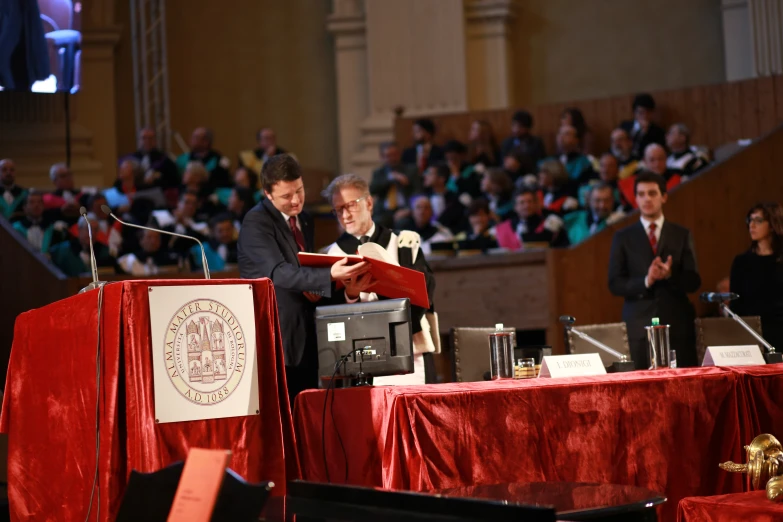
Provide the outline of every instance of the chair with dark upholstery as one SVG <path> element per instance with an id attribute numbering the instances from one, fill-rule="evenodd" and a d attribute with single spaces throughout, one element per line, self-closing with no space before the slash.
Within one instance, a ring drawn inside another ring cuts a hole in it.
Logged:
<path id="1" fill-rule="evenodd" d="M 460 327 L 451 329 L 451 338 L 454 368 L 454 382 L 472 382 L 485 380 L 485 376 L 490 370 L 489 341 L 489 335 L 495 332 L 495 328 Z M 516 345 L 516 329 L 512 327 L 507 327 L 502 331 L 512 333 L 512 345 Z"/>
<path id="2" fill-rule="evenodd" d="M 615 323 L 575 326 L 577 329 L 615 350 L 630 357 L 630 351 L 626 325 L 625 322 Z M 577 336 L 572 332 L 568 332 L 567 339 L 567 347 L 568 353 L 573 354 L 598 353 L 602 360 L 603 365 L 607 367 L 611 366 L 613 362 L 620 361 L 617 357 L 603 351 L 586 341 Z"/>
<path id="3" fill-rule="evenodd" d="M 758 341 L 739 324 L 731 318 L 719 317 L 699 318 L 695 319 L 697 360 L 699 366 L 702 362 L 708 346 L 759 345 Z M 760 317 L 756 316 L 741 317 L 757 334 L 762 334 Z"/>

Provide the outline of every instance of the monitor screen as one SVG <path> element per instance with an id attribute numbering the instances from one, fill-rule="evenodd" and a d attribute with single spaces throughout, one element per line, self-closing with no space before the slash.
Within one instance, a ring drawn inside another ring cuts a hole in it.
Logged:
<path id="1" fill-rule="evenodd" d="M 413 373 L 410 303 L 408 299 L 390 299 L 360 303 L 316 307 L 316 326 L 318 343 L 319 373 L 321 379 L 356 377 L 360 371 L 369 377 L 375 377 Z"/>
<path id="2" fill-rule="evenodd" d="M 83 2 L 70 0 L 2 1 L 3 7 L 0 13 L 0 90 L 23 91 L 43 93 L 65 92 L 74 93 L 79 90 L 81 71 L 81 48 L 82 38 L 80 15 Z"/>

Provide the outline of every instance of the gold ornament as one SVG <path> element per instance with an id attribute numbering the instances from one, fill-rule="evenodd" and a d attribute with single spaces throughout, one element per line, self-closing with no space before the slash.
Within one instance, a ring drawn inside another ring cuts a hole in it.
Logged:
<path id="1" fill-rule="evenodd" d="M 748 473 L 752 489 L 757 490 L 765 486 L 768 499 L 777 502 L 783 502 L 783 463 L 783 445 L 771 434 L 759 434 L 750 444 L 743 447 L 746 451 L 746 464 L 740 464 L 729 461 L 719 464 L 720 468 L 728 472 L 741 473 Z"/>

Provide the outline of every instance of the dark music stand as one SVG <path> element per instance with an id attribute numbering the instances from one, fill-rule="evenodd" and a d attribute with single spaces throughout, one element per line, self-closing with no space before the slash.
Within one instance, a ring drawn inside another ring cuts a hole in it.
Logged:
<path id="1" fill-rule="evenodd" d="M 178 462 L 152 473 L 141 473 L 133 470 L 115 522 L 134 522 L 143 520 L 147 522 L 166 522 L 169 514 L 184 466 L 184 462 Z M 274 485 L 271 481 L 258 484 L 249 484 L 230 469 L 226 469 L 225 475 L 210 522 L 257 522 Z"/>

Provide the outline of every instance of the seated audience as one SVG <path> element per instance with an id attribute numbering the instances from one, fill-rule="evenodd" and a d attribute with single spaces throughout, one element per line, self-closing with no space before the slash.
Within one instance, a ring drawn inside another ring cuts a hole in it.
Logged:
<path id="1" fill-rule="evenodd" d="M 585 119 L 582 113 L 578 108 L 572 107 L 566 109 L 561 113 L 560 126 L 568 126 L 572 127 L 576 130 L 579 146 L 579 151 L 586 155 L 590 155 L 592 151 L 593 137 L 587 126 Z"/>
<path id="2" fill-rule="evenodd" d="M 43 195 L 43 200 L 46 211 L 51 215 L 51 220 L 61 220 L 70 225 L 76 222 L 79 218 L 79 207 L 86 204 L 89 194 L 84 193 L 76 188 L 73 174 L 69 167 L 63 163 L 56 163 L 50 169 L 50 177 L 55 187 L 54 191 Z"/>
<path id="3" fill-rule="evenodd" d="M 504 170 L 497 168 L 491 168 L 485 172 L 482 181 L 481 189 L 488 201 L 491 214 L 495 217 L 498 222 L 505 220 L 513 214 L 513 183 L 510 177 Z"/>
<path id="4" fill-rule="evenodd" d="M 464 243 L 460 247 L 461 250 L 479 250 L 484 251 L 498 247 L 496 238 L 495 225 L 490 209 L 488 201 L 480 198 L 473 201 L 468 208 L 467 212 L 468 222 L 468 227 L 467 231 L 457 235 L 455 239 Z"/>
<path id="5" fill-rule="evenodd" d="M 562 162 L 566 169 L 572 182 L 577 185 L 581 185 L 596 177 L 590 158 L 582 153 L 576 129 L 571 126 L 562 126 L 559 131 L 557 137 L 557 143 L 560 154 L 558 159 Z"/>
<path id="6" fill-rule="evenodd" d="M 503 159 L 503 167 L 506 172 L 511 178 L 513 183 L 517 186 L 530 183 L 535 184 L 535 174 L 539 160 L 534 161 L 534 158 L 526 153 L 522 147 L 511 150 Z M 525 179 L 531 176 L 533 179 Z"/>
<path id="7" fill-rule="evenodd" d="M 542 190 L 542 201 L 545 209 L 561 215 L 577 209 L 579 205 L 577 200 L 573 195 L 573 185 L 563 164 L 557 160 L 551 159 L 543 161 L 540 166 L 538 176 L 539 185 Z"/>
<path id="8" fill-rule="evenodd" d="M 67 277 L 77 277 L 91 272 L 90 247 L 90 237 L 88 227 L 88 221 L 82 218 L 78 223 L 78 237 L 54 245 L 50 251 L 51 260 Z M 109 248 L 104 244 L 97 242 L 94 237 L 93 246 L 97 267 L 114 267 L 116 262 L 109 252 Z M 94 215 L 88 213 L 87 218 L 94 231 L 98 229 L 98 221 Z"/>
<path id="9" fill-rule="evenodd" d="M 425 174 L 424 182 L 425 192 L 428 196 L 432 207 L 435 221 L 447 228 L 454 234 L 458 233 L 466 228 L 465 207 L 459 200 L 458 193 L 448 190 L 447 185 L 450 175 L 449 166 L 443 163 L 433 166 L 429 167 Z"/>
<path id="10" fill-rule="evenodd" d="M 60 221 L 53 221 L 45 212 L 44 207 L 43 196 L 39 191 L 29 190 L 23 209 L 25 215 L 12 223 L 14 229 L 20 233 L 35 250 L 45 254 L 49 253 L 51 246 L 67 239 L 67 223 Z"/>
<path id="11" fill-rule="evenodd" d="M 511 225 L 519 238 L 526 244 L 532 243 L 545 244 L 552 246 L 568 246 L 568 238 L 566 233 L 563 229 L 564 223 L 562 218 L 556 214 L 543 208 L 539 199 L 537 191 L 529 188 L 525 188 L 518 191 L 515 196 L 515 213 L 511 220 Z"/>
<path id="12" fill-rule="evenodd" d="M 577 244 L 598 232 L 622 219 L 625 215 L 621 209 L 615 210 L 614 188 L 605 182 L 601 182 L 591 187 L 588 197 L 589 208 L 585 210 L 580 210 L 566 214 L 563 219 L 571 246 Z"/>
<path id="13" fill-rule="evenodd" d="M 636 199 L 634 195 L 635 191 L 635 181 L 640 172 L 651 172 L 660 175 L 666 180 L 667 186 L 667 192 L 679 185 L 682 180 L 680 173 L 667 168 L 666 161 L 666 153 L 664 148 L 656 143 L 651 143 L 645 151 L 644 160 L 644 167 L 631 177 L 620 180 L 619 187 L 623 197 L 629 206 L 635 209 L 637 208 Z"/>
<path id="14" fill-rule="evenodd" d="M 504 140 L 501 146 L 501 155 L 504 159 L 509 156 L 514 149 L 519 150 L 521 155 L 529 157 L 534 166 L 546 157 L 545 148 L 542 139 L 531 134 L 534 121 L 529 112 L 521 110 L 515 112 L 512 117 L 511 126 L 511 135 Z"/>
<path id="15" fill-rule="evenodd" d="M 186 167 L 183 174 L 182 185 L 180 188 L 180 195 L 185 192 L 194 192 L 198 194 L 200 198 L 208 197 L 211 192 L 208 182 L 209 174 L 203 164 L 199 162 L 191 162 Z"/>
<path id="16" fill-rule="evenodd" d="M 420 174 L 424 172 L 428 166 L 444 160 L 444 152 L 442 148 L 434 144 L 434 138 L 436 131 L 435 123 L 429 119 L 425 118 L 416 120 L 413 125 L 413 130 L 414 146 L 404 150 L 401 159 L 404 164 L 415 166 Z"/>
<path id="17" fill-rule="evenodd" d="M 228 199 L 227 210 L 233 218 L 234 227 L 238 233 L 241 228 L 241 224 L 246 214 L 256 203 L 254 194 L 250 189 L 241 187 L 235 187 L 232 191 Z"/>
<path id="18" fill-rule="evenodd" d="M 136 192 L 147 188 L 144 184 L 144 171 L 137 160 L 128 158 L 122 161 L 119 166 L 116 180 L 112 187 L 103 192 L 109 207 L 116 212 L 125 213 L 129 211 Z"/>
<path id="19" fill-rule="evenodd" d="M 682 123 L 678 123 L 671 126 L 668 131 L 666 137 L 666 143 L 670 153 L 667 159 L 667 166 L 670 170 L 681 172 L 684 179 L 686 179 L 705 167 L 708 163 L 707 159 L 697 148 L 690 145 L 690 131 L 686 125 Z"/>
<path id="20" fill-rule="evenodd" d="M 253 196 L 254 201 L 257 202 L 264 198 L 263 192 L 259 187 L 259 176 L 253 171 L 244 167 L 239 167 L 234 174 L 234 188 L 244 188 L 249 190 Z"/>
<path id="21" fill-rule="evenodd" d="M 450 175 L 447 185 L 447 189 L 457 194 L 463 205 L 468 206 L 472 200 L 482 196 L 481 187 L 481 173 L 482 169 L 465 163 L 465 159 L 466 148 L 462 143 L 456 140 L 451 140 L 445 144 L 445 162 L 449 169 Z"/>
<path id="22" fill-rule="evenodd" d="M 160 232 L 145 230 L 140 234 L 139 249 L 133 252 L 121 256 L 117 261 L 118 266 L 124 273 L 136 276 L 145 276 L 154 275 L 163 272 L 172 272 L 178 270 L 181 260 L 177 253 L 164 247 Z"/>
<path id="23" fill-rule="evenodd" d="M 491 126 L 487 121 L 481 120 L 475 120 L 471 125 L 468 141 L 469 144 L 468 161 L 471 165 L 481 164 L 487 167 L 496 166 L 500 164 L 500 153 L 497 146 Z"/>
<path id="24" fill-rule="evenodd" d="M 633 154 L 633 142 L 625 129 L 618 127 L 611 132 L 611 152 L 617 160 L 619 171 L 618 179 L 624 179 L 632 176 L 639 169 L 639 163 L 637 158 Z"/>
<path id="25" fill-rule="evenodd" d="M 780 204 L 768 202 L 755 205 L 745 214 L 751 242 L 750 249 L 736 257 L 731 265 L 730 284 L 731 292 L 737 293 L 741 297 L 731 303 L 730 309 L 741 316 L 760 316 L 762 325 L 762 334 L 766 341 L 779 350 L 783 345 L 783 208 Z"/>
<path id="26" fill-rule="evenodd" d="M 0 162 L 0 216 L 10 220 L 19 217 L 23 214 L 22 208 L 27 192 L 26 190 L 16 184 L 16 168 L 14 162 L 10 159 L 2 159 Z"/>
<path id="27" fill-rule="evenodd" d="M 401 162 L 400 148 L 395 142 L 381 144 L 379 151 L 384 164 L 373 172 L 370 184 L 370 192 L 375 202 L 373 220 L 378 223 L 388 228 L 392 227 L 394 222 L 409 214 L 409 198 L 421 189 L 421 178 L 414 165 L 406 165 Z"/>
<path id="28" fill-rule="evenodd" d="M 139 132 L 138 143 L 138 150 L 129 156 L 137 161 L 144 173 L 143 180 L 146 185 L 157 186 L 164 190 L 175 189 L 180 185 L 180 175 L 176 165 L 165 152 L 160 149 L 158 144 L 156 131 L 152 128 L 144 128 Z"/>
<path id="29" fill-rule="evenodd" d="M 262 167 L 265 161 L 274 155 L 287 153 L 287 151 L 277 145 L 276 132 L 272 129 L 268 127 L 259 130 L 256 135 L 257 147 L 252 150 L 240 151 L 238 160 L 239 166 L 249 169 L 260 177 Z"/>
<path id="30" fill-rule="evenodd" d="M 213 133 L 208 128 L 200 127 L 193 131 L 190 142 L 191 152 L 180 155 L 177 159 L 177 165 L 183 176 L 188 165 L 193 162 L 198 162 L 203 164 L 209 176 L 208 183 L 210 191 L 220 187 L 229 187 L 232 185 L 231 176 L 228 169 L 230 168 L 230 160 L 213 149 Z"/>
<path id="31" fill-rule="evenodd" d="M 620 125 L 629 135 L 633 142 L 632 152 L 634 157 L 641 158 L 649 145 L 654 143 L 663 146 L 666 144 L 665 131 L 655 123 L 655 116 L 656 104 L 654 99 L 650 94 L 642 93 L 635 96 L 632 104 L 632 108 L 634 119 L 622 122 Z"/>
<path id="32" fill-rule="evenodd" d="M 412 213 L 410 217 L 404 219 L 396 224 L 395 228 L 401 230 L 410 230 L 419 234 L 421 241 L 421 248 L 425 255 L 430 255 L 431 249 L 430 244 L 435 243 L 450 241 L 454 239 L 454 234 L 447 228 L 434 220 L 433 208 L 429 198 L 425 194 L 421 194 L 412 198 Z"/>
<path id="33" fill-rule="evenodd" d="M 153 227 L 183 235 L 193 236 L 203 241 L 209 234 L 209 227 L 207 222 L 199 220 L 197 216 L 199 201 L 198 195 L 193 192 L 187 192 L 181 195 L 177 208 L 172 212 L 168 210 L 157 210 L 152 212 Z M 188 239 L 171 236 L 166 236 L 166 248 L 182 254 L 190 248 L 194 241 Z"/>
<path id="34" fill-rule="evenodd" d="M 237 244 L 238 232 L 234 227 L 234 218 L 232 214 L 224 213 L 214 217 L 210 223 L 210 238 L 204 245 L 205 253 L 210 270 L 221 271 L 234 269 L 237 264 Z M 202 269 L 201 248 L 197 245 L 193 245 L 190 249 L 190 258 L 193 269 Z"/>
<path id="35" fill-rule="evenodd" d="M 96 222 L 93 230 L 94 241 L 103 244 L 109 249 L 109 253 L 112 257 L 116 257 L 122 247 L 123 236 L 122 235 L 122 225 L 118 222 L 114 221 L 108 214 L 104 213 L 101 207 L 109 204 L 106 198 L 101 192 L 90 196 L 86 209 Z M 69 233 L 72 238 L 79 238 L 79 224 L 83 219 L 70 227 Z"/>
<path id="36" fill-rule="evenodd" d="M 591 180 L 588 184 L 583 185 L 579 188 L 578 199 L 580 207 L 588 207 L 588 196 L 591 189 L 595 186 L 602 183 L 611 186 L 613 190 L 615 203 L 615 207 L 624 206 L 625 204 L 618 186 L 619 166 L 617 158 L 612 154 L 608 152 L 600 156 L 599 165 L 599 171 L 598 173 L 599 179 L 595 180 Z"/>

